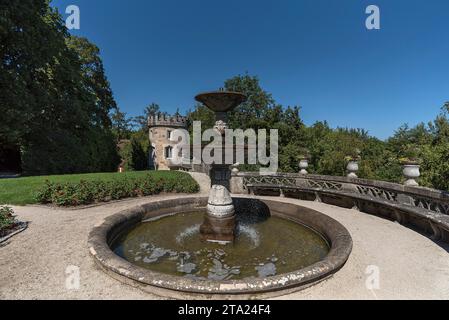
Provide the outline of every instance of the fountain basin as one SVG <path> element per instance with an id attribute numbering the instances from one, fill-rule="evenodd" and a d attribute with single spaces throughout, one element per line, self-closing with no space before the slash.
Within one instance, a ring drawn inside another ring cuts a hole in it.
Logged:
<path id="1" fill-rule="evenodd" d="M 202 103 L 206 106 L 211 110 L 215 112 L 225 113 L 231 111 L 239 105 L 247 100 L 247 97 L 243 94 L 236 92 L 232 92 L 218 91 L 216 92 L 209 92 L 200 94 L 195 97 L 197 101 Z"/>
<path id="2" fill-rule="evenodd" d="M 204 212 L 207 204 L 207 198 L 181 198 L 172 200 L 153 202 L 127 210 L 106 219 L 103 223 L 92 230 L 89 237 L 89 245 L 90 251 L 98 265 L 111 276 L 121 281 L 159 295 L 174 298 L 195 298 L 214 297 L 223 298 L 227 297 L 247 299 L 253 297 L 259 298 L 276 296 L 299 290 L 330 276 L 339 270 L 346 262 L 352 249 L 352 240 L 347 230 L 338 222 L 316 211 L 291 204 L 274 201 L 240 198 L 234 199 L 237 215 L 245 214 L 251 216 L 257 213 L 255 224 L 263 225 L 265 220 L 272 217 L 293 228 L 290 224 L 297 224 L 302 228 L 306 228 L 322 239 L 328 246 L 325 252 L 319 250 L 321 254 L 318 259 L 311 259 L 313 263 L 297 270 L 291 270 L 270 276 L 263 276 L 264 266 L 260 266 L 262 270 L 262 277 L 248 275 L 247 270 L 240 270 L 244 274 L 241 278 L 235 277 L 231 280 L 216 280 L 205 277 L 178 276 L 168 272 L 155 271 L 131 262 L 116 254 L 121 239 L 133 233 L 137 228 L 141 228 L 152 220 L 161 221 L 174 218 L 166 216 L 175 214 L 195 216 L 194 212 Z M 289 248 L 280 248 L 279 252 L 294 251 L 299 248 L 293 246 Z M 180 221 L 186 221 L 185 217 L 181 217 Z M 173 233 L 174 238 L 180 235 Z M 272 252 L 266 252 L 271 256 Z"/>

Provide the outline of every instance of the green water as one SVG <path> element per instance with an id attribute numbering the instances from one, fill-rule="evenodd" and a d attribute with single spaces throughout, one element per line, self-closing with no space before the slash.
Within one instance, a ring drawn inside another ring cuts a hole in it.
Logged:
<path id="1" fill-rule="evenodd" d="M 151 221 L 138 224 L 135 228 L 119 237 L 112 247 L 115 253 L 130 262 L 141 267 L 157 272 L 178 276 L 184 276 L 199 279 L 223 280 L 242 279 L 257 277 L 266 277 L 291 272 L 311 265 L 323 259 L 329 253 L 329 247 L 326 241 L 319 235 L 308 228 L 288 220 L 272 217 L 256 223 L 239 221 L 237 229 L 237 235 L 234 243 L 225 245 L 214 243 L 205 242 L 200 239 L 199 229 L 204 217 L 204 212 L 194 212 L 167 216 Z"/>

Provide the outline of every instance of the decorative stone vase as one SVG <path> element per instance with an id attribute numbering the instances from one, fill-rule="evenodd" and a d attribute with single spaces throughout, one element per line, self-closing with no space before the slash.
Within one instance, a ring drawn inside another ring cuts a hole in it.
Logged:
<path id="1" fill-rule="evenodd" d="M 404 186 L 419 186 L 418 182 L 414 179 L 416 179 L 420 177 L 420 164 L 409 163 L 403 165 L 403 175 L 405 176 L 406 180 L 404 184 L 406 185 Z"/>
<path id="2" fill-rule="evenodd" d="M 350 160 L 347 166 L 347 170 L 348 174 L 347 177 L 350 178 L 358 178 L 357 173 L 359 170 L 359 166 L 358 161 L 354 160 Z"/>
<path id="3" fill-rule="evenodd" d="M 300 174 L 305 175 L 309 174 L 308 173 L 307 170 L 309 166 L 308 159 L 301 159 L 299 165 L 300 170 Z"/>

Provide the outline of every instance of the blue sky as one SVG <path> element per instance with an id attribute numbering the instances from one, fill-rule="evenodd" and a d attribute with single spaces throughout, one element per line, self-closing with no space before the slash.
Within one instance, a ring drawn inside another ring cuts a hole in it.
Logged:
<path id="1" fill-rule="evenodd" d="M 449 1 L 445 0 L 258 0 L 126 0 L 53 0 L 53 4 L 63 13 L 69 4 L 78 5 L 81 11 L 81 30 L 72 33 L 85 36 L 100 47 L 107 74 L 119 106 L 130 115 L 137 115 L 151 102 L 159 103 L 164 111 L 175 112 L 178 107 L 183 113 L 194 105 L 194 96 L 199 92 L 218 89 L 230 77 L 247 72 L 260 78 L 263 88 L 272 93 L 277 102 L 286 105 L 301 105 L 304 122 L 308 124 L 327 119 L 331 126 L 364 128 L 377 137 L 387 138 L 403 123 L 416 124 L 434 119 L 444 102 L 449 100 Z M 379 5 L 381 12 L 381 30 L 368 31 L 365 27 L 365 8 L 371 4 Z"/>

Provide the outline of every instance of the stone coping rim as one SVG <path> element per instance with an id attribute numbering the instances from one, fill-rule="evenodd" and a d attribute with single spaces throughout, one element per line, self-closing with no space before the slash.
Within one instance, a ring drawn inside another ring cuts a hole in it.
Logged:
<path id="1" fill-rule="evenodd" d="M 352 239 L 345 227 L 335 220 L 320 212 L 292 204 L 282 203 L 285 206 L 291 206 L 292 208 L 308 210 L 308 215 L 312 212 L 313 218 L 320 225 L 329 227 L 329 230 L 317 230 L 316 226 L 311 226 L 306 222 L 295 219 L 295 213 L 289 214 L 289 218 L 298 223 L 302 223 L 319 233 L 328 241 L 330 248 L 328 255 L 322 260 L 308 267 L 288 273 L 266 278 L 224 281 L 196 280 L 155 272 L 135 265 L 118 256 L 110 249 L 110 245 L 115 237 L 124 230 L 144 220 L 149 211 L 173 209 L 178 213 L 192 211 L 192 209 L 203 209 L 207 203 L 207 198 L 192 198 L 169 200 L 150 202 L 118 213 L 106 218 L 102 224 L 95 226 L 89 235 L 88 244 L 90 253 L 101 268 L 115 278 L 127 282 L 131 280 L 137 284 L 168 290 L 168 292 L 188 293 L 196 295 L 214 295 L 218 296 L 259 294 L 289 290 L 297 291 L 331 276 L 343 267 L 348 259 L 352 250 Z M 273 200 L 259 200 L 265 203 L 281 203 Z M 274 215 L 287 218 L 284 214 L 277 215 L 274 211 Z M 163 212 L 155 216 L 164 216 Z M 190 204 L 191 210 L 187 208 Z M 171 298 L 174 295 L 168 294 Z"/>

